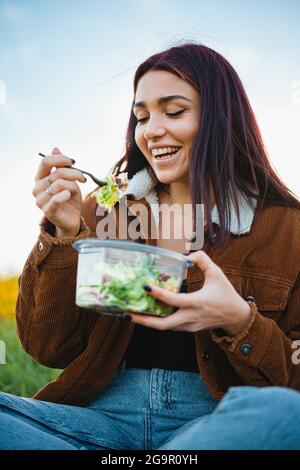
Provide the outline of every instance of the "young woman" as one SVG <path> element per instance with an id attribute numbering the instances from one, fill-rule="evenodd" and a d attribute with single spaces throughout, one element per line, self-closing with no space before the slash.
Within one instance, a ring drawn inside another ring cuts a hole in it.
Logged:
<path id="1" fill-rule="evenodd" d="M 74 240 L 102 234 L 97 223 L 95 198 L 89 196 L 82 202 L 78 181 L 84 182 L 84 176 L 72 167 L 73 162 L 56 148 L 40 163 L 33 192 L 38 206 L 44 213 L 39 238 L 28 258 L 21 275 L 17 309 L 17 329 L 24 349 L 41 364 L 64 369 L 57 380 L 47 385 L 31 399 L 0 393 L 0 447 L 9 449 L 300 449 L 300 373 L 297 346 L 300 335 L 300 218 L 299 203 L 274 172 L 266 154 L 255 118 L 242 85 L 234 69 L 220 54 L 200 44 L 183 44 L 152 56 L 138 67 L 134 80 L 134 98 L 128 128 L 125 155 L 115 167 L 115 175 L 126 167 L 130 181 L 127 191 L 127 225 L 134 218 L 142 224 L 140 242 L 163 247 L 186 254 L 195 264 L 188 272 L 181 294 L 171 293 L 153 286 L 144 286 L 148 294 L 180 308 L 169 317 L 161 318 L 130 313 L 132 321 L 84 311 L 75 305 L 77 257 L 71 245 Z M 175 237 L 177 218 L 166 225 L 168 207 L 175 203 L 193 208 L 187 216 L 188 234 L 193 234 L 199 204 L 205 204 L 205 240 L 202 250 L 194 249 L 191 236 Z M 154 240 L 143 232 L 143 222 L 133 207 L 137 201 L 151 211 L 150 218 L 159 230 Z M 161 212 L 154 211 L 154 202 L 160 203 Z"/>

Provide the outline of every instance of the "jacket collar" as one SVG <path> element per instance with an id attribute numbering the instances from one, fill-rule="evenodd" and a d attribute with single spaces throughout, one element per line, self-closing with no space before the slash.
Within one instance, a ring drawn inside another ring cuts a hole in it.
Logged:
<path id="1" fill-rule="evenodd" d="M 145 199 L 149 203 L 157 226 L 158 226 L 159 216 L 159 203 L 154 181 L 151 177 L 146 167 L 135 174 L 129 182 L 128 186 L 124 194 L 133 196 L 135 200 Z M 249 233 L 252 225 L 255 212 L 240 192 L 238 198 L 240 213 L 240 224 L 233 204 L 234 203 L 230 202 L 231 220 L 230 227 L 230 231 L 232 234 L 239 235 Z M 212 222 L 219 225 L 219 218 L 217 208 L 215 205 L 211 212 Z M 256 208 L 256 202 L 253 198 L 253 207 Z"/>

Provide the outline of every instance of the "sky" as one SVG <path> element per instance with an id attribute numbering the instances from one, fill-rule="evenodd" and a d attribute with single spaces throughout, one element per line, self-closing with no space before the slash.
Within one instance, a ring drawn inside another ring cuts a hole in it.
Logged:
<path id="1" fill-rule="evenodd" d="M 102 178 L 123 155 L 126 129 L 133 97 L 133 76 L 138 65 L 150 55 L 187 40 L 198 41 L 216 50 L 229 60 L 241 78 L 257 119 L 271 161 L 284 182 L 299 196 L 300 192 L 300 53 L 300 30 L 299 26 L 300 4 L 299 0 L 255 0 L 251 2 L 231 0 L 128 0 L 47 0 L 0 0 L 0 165 L 1 232 L 0 275 L 19 274 L 38 236 L 42 212 L 36 207 L 32 193 L 34 178 L 39 162 L 38 151 L 49 155 L 53 147 L 58 147 L 65 154 L 75 159 L 77 167 L 87 170 Z M 84 195 L 94 188 L 92 181 L 80 186 Z"/>

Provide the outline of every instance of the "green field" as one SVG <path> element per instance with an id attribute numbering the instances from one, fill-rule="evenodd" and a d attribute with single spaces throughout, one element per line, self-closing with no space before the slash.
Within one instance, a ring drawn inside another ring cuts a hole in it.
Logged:
<path id="1" fill-rule="evenodd" d="M 15 331 L 15 304 L 17 296 L 17 277 L 5 279 L 5 278 L 0 279 L 0 340 L 4 341 L 6 349 L 6 364 L 0 364 L 0 391 L 14 394 L 19 396 L 32 397 L 43 385 L 56 378 L 60 371 L 44 367 L 40 365 L 24 352 Z"/>

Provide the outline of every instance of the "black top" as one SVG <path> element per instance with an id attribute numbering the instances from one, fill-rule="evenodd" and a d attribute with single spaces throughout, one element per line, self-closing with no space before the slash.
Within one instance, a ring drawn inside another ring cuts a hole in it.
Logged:
<path id="1" fill-rule="evenodd" d="M 146 369 L 159 368 L 163 369 L 188 371 L 195 372 L 199 371 L 197 364 L 194 336 L 192 332 L 184 332 L 168 330 L 164 331 L 139 325 L 135 325 L 134 331 L 126 351 L 122 360 L 126 360 L 125 368 L 132 367 Z M 187 292 L 187 287 L 186 280 L 184 280 L 181 287 L 180 292 Z"/>
<path id="2" fill-rule="evenodd" d="M 131 367 L 148 369 L 157 368 L 173 370 L 180 370 L 194 372 L 200 372 L 197 363 L 195 342 L 193 333 L 168 330 L 162 331 L 140 325 L 135 325 L 134 331 L 123 358 L 126 361 L 125 368 Z M 204 236 L 204 241 L 214 243 L 215 233 L 211 237 L 206 230 Z M 180 292 L 187 292 L 187 282 L 184 278 Z M 189 253 L 197 250 L 190 250 Z M 215 230 L 217 226 L 213 224 Z M 191 241 L 196 241 L 194 237 Z"/>

